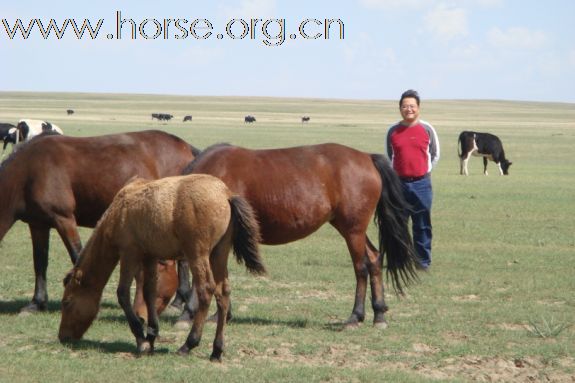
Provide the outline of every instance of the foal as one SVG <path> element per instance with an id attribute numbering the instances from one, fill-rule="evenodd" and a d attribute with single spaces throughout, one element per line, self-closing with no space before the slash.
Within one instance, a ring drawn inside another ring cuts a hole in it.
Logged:
<path id="1" fill-rule="evenodd" d="M 219 317 L 217 325 L 211 360 L 220 361 L 224 345 L 223 331 L 229 304 L 230 285 L 228 279 L 227 261 L 229 252 L 232 246 L 238 262 L 244 262 L 249 271 L 258 274 L 266 273 L 258 251 L 259 228 L 250 205 L 243 198 L 234 195 L 220 179 L 207 175 L 191 175 L 148 181 L 138 179 L 125 186 L 118 194 L 99 222 L 75 266 L 64 280 L 65 287 L 62 303 L 62 315 L 58 337 L 62 342 L 80 339 L 89 327 L 97 314 L 103 290 L 115 266 L 120 262 L 120 275 L 117 295 L 119 303 L 125 313 L 131 330 L 135 337 L 138 353 L 153 353 L 155 339 L 158 334 L 158 317 L 154 307 L 157 277 L 157 261 L 168 259 L 179 259 L 187 261 L 193 276 L 193 284 L 198 293 L 199 306 L 190 332 L 185 343 L 179 350 L 179 354 L 186 354 L 199 344 L 212 295 L 215 295 Z M 130 286 L 135 275 L 142 268 L 144 275 L 143 293 L 148 313 L 148 327 L 146 336 L 142 324 L 130 303 Z"/>

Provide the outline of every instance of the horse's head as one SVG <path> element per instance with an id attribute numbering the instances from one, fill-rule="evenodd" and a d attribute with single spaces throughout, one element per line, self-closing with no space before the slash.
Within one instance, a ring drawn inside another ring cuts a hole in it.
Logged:
<path id="1" fill-rule="evenodd" d="M 74 268 L 65 276 L 64 283 L 65 288 L 62 300 L 62 315 L 58 337 L 61 342 L 65 342 L 79 340 L 88 329 L 98 313 L 100 297 L 92 292 L 89 286 L 85 282 L 82 270 Z"/>

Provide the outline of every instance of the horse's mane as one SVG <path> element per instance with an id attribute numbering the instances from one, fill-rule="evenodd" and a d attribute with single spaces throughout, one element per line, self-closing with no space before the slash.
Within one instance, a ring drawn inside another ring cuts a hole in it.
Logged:
<path id="1" fill-rule="evenodd" d="M 195 158 L 185 167 L 182 173 L 183 174 L 188 174 L 192 172 L 194 167 L 196 164 L 198 162 L 204 157 L 212 151 L 222 147 L 232 146 L 231 144 L 227 143 L 219 143 L 211 145 L 202 151 L 200 151 L 198 149 L 198 154 L 194 153 Z"/>

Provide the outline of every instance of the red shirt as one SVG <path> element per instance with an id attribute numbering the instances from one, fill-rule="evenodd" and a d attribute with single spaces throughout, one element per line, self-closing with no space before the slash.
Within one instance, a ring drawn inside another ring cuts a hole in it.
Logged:
<path id="1" fill-rule="evenodd" d="M 389 130 L 387 137 L 388 154 L 392 162 L 392 166 L 400 177 L 421 177 L 431 171 L 432 165 L 439 159 L 439 147 L 437 137 L 435 131 L 431 125 L 423 121 L 419 121 L 416 125 L 410 126 L 405 126 L 399 123 L 392 126 Z"/>

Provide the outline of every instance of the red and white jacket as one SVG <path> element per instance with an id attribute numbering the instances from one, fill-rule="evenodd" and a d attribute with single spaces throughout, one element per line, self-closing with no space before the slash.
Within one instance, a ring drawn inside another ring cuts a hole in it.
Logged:
<path id="1" fill-rule="evenodd" d="M 391 126 L 388 131 L 386 143 L 388 156 L 391 160 L 394 169 L 401 178 L 415 178 L 422 177 L 429 173 L 439 160 L 440 154 L 440 150 L 439 141 L 435 130 L 432 125 L 420 119 L 417 124 L 412 126 L 407 126 L 403 125 L 399 122 Z"/>

